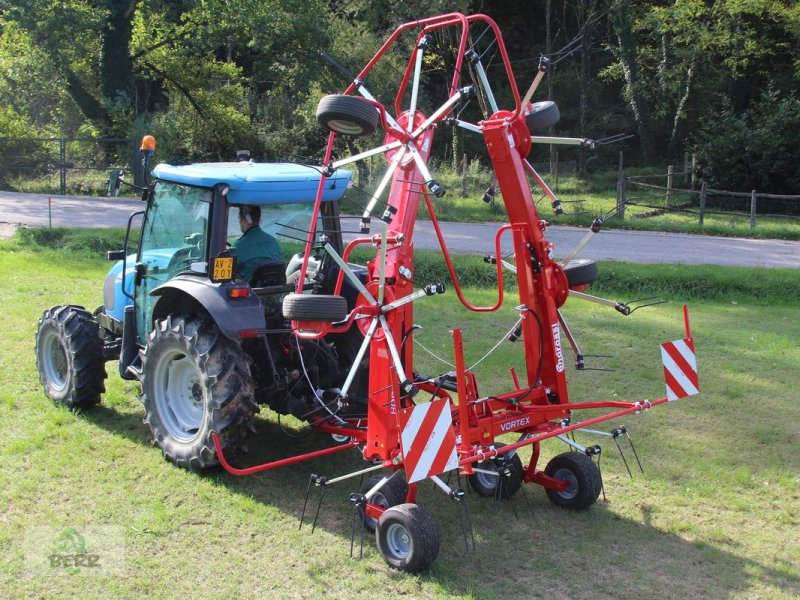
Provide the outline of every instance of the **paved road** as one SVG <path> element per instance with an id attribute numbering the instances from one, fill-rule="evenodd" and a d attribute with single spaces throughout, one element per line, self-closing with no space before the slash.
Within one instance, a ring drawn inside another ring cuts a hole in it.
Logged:
<path id="1" fill-rule="evenodd" d="M 763 240 L 638 231 L 604 230 L 595 236 L 579 255 L 584 258 L 650 263 L 714 264 L 719 265 L 800 268 L 800 241 Z M 53 196 L 48 213 L 48 195 L 0 192 L 0 229 L 10 230 L 12 225 L 47 226 L 51 218 L 53 226 L 86 227 L 125 227 L 130 213 L 143 208 L 143 204 L 136 200 Z M 442 227 L 448 246 L 452 252 L 483 254 L 494 253 L 494 239 L 498 223 L 471 224 L 457 223 L 443 223 Z M 558 226 L 548 228 L 548 239 L 554 242 L 557 256 L 567 256 L 586 233 L 586 229 Z M 415 232 L 415 244 L 418 249 L 439 249 L 431 223 L 420 221 Z"/>

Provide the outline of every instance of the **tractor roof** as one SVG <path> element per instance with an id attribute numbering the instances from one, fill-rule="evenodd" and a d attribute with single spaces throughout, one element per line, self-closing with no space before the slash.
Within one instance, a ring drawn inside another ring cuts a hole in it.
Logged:
<path id="1" fill-rule="evenodd" d="M 160 164 L 153 169 L 152 175 L 161 180 L 202 187 L 212 187 L 221 183 L 229 186 L 228 201 L 232 204 L 250 204 L 255 205 L 311 202 L 315 200 L 319 182 L 321 169 L 292 163 L 257 163 L 250 161 L 242 162 L 202 163 L 180 166 Z M 323 201 L 339 200 L 343 196 L 352 175 L 349 171 L 339 170 L 326 180 Z"/>

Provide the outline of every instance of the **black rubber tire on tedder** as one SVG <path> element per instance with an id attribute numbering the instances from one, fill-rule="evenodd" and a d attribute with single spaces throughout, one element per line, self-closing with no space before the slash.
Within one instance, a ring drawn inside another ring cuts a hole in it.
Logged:
<path id="1" fill-rule="evenodd" d="M 150 427 L 155 445 L 160 447 L 165 458 L 179 466 L 195 471 L 216 466 L 218 461 L 211 434 L 217 432 L 223 450 L 237 451 L 258 408 L 254 400 L 254 387 L 245 353 L 239 345 L 222 335 L 215 323 L 200 315 L 174 315 L 155 322 L 154 330 L 148 335 L 145 348 L 140 353 L 142 364 L 139 376 L 145 413 L 144 421 Z"/>
<path id="2" fill-rule="evenodd" d="M 589 259 L 573 259 L 563 268 L 570 288 L 586 285 L 590 284 L 596 280 L 598 276 L 598 265 L 596 261 Z"/>
<path id="3" fill-rule="evenodd" d="M 433 519 L 427 511 L 416 504 L 405 503 L 388 509 L 380 517 L 376 530 L 376 540 L 379 551 L 388 565 L 400 570 L 414 573 L 428 569 L 438 555 L 440 544 L 440 534 Z"/>
<path id="4" fill-rule="evenodd" d="M 540 101 L 532 104 L 530 109 L 525 117 L 526 124 L 532 135 L 542 135 L 546 129 L 558 122 L 560 118 L 560 112 L 557 105 L 552 101 Z"/>
<path id="5" fill-rule="evenodd" d="M 405 502 L 408 490 L 407 484 L 399 475 L 395 475 L 382 486 L 379 491 L 374 494 L 370 501 L 372 503 L 383 507 L 387 509 Z M 377 484 L 382 478 L 377 476 L 373 476 L 364 480 L 359 491 L 361 494 L 365 494 Z M 377 520 L 363 513 L 362 518 L 367 531 L 374 532 L 377 525 Z"/>
<path id="6" fill-rule="evenodd" d="M 317 122 L 325 128 L 340 134 L 356 137 L 373 133 L 377 128 L 380 121 L 380 116 L 377 109 L 365 99 L 354 96 L 336 94 L 324 96 L 319 102 L 316 113 Z"/>
<path id="7" fill-rule="evenodd" d="M 283 316 L 289 320 L 300 321 L 331 322 L 343 321 L 347 315 L 347 301 L 343 296 L 327 295 L 301 294 L 293 293 L 286 296 L 283 301 Z"/>
<path id="8" fill-rule="evenodd" d="M 100 402 L 101 395 L 105 390 L 104 383 L 106 376 L 103 351 L 103 341 L 99 333 L 99 325 L 92 315 L 81 307 L 68 305 L 54 307 L 45 311 L 39 320 L 36 335 L 36 361 L 40 379 L 46 395 L 56 402 L 71 408 L 87 408 Z"/>
<path id="9" fill-rule="evenodd" d="M 546 489 L 547 496 L 553 503 L 560 507 L 572 510 L 582 510 L 595 503 L 601 491 L 602 483 L 599 469 L 590 457 L 580 452 L 567 452 L 559 455 L 550 460 L 545 469 L 545 474 L 555 478 L 568 481 L 570 486 L 562 492 Z"/>
<path id="10" fill-rule="evenodd" d="M 497 472 L 501 474 L 496 476 L 478 472 L 467 476 L 468 482 L 475 492 L 484 497 L 497 497 L 499 491 L 499 499 L 508 499 L 520 490 L 524 473 L 522 462 L 518 454 L 514 453 L 512 457 L 506 454 L 478 463 L 474 466 L 481 469 Z M 509 475 L 505 476 L 501 472 L 506 466 L 509 470 Z M 500 448 L 505 445 L 497 442 L 494 447 Z M 502 477 L 502 490 L 498 488 Z"/>

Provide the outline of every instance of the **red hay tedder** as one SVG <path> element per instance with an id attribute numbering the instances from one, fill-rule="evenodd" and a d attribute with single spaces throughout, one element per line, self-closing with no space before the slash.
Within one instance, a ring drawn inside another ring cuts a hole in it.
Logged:
<path id="1" fill-rule="evenodd" d="M 236 163 L 158 165 L 142 194 L 147 208 L 131 216 L 123 250 L 108 254 L 116 263 L 104 282 L 104 304 L 92 313 L 71 303 L 45 310 L 36 332 L 37 367 L 47 396 L 71 408 L 92 408 L 104 390 L 105 362 L 118 360 L 120 377 L 140 380 L 145 420 L 165 458 L 194 471 L 221 465 L 233 475 L 247 475 L 351 449 L 361 451 L 368 467 L 334 478 L 311 475 L 306 496 L 342 480 L 369 475 L 350 499 L 353 510 L 352 549 L 357 515 L 362 528 L 374 530 L 380 553 L 392 567 L 412 572 L 427 569 L 439 554 L 440 536 L 430 513 L 415 503 L 419 481 L 430 480 L 449 497 L 460 512 L 465 544 L 475 544 L 463 489 L 450 487 L 441 474 L 464 475 L 477 495 L 509 500 L 526 482 L 543 486 L 552 503 L 568 509 L 584 509 L 596 501 L 602 489 L 598 446 L 582 447 L 568 433 L 699 392 L 697 369 L 687 312 L 684 307 L 685 338 L 661 345 L 667 395 L 655 400 L 570 402 L 563 335 L 582 370 L 585 360 L 559 309 L 571 296 L 608 306 L 627 316 L 647 301 L 620 303 L 585 293 L 597 274 L 597 264 L 574 258 L 604 224 L 600 217 L 567 257 L 557 262 L 531 190 L 537 187 L 559 215 L 561 204 L 527 159 L 533 143 L 594 145 L 597 141 L 543 136 L 560 115 L 551 101 L 530 103 L 549 63 L 543 58 L 525 97 L 520 96 L 500 31 L 490 17 L 452 13 L 411 22 L 398 28 L 342 93 L 323 97 L 316 112 L 319 123 L 330 131 L 321 169 L 288 163 L 259 164 L 242 155 Z M 523 351 L 519 371 L 511 367 L 507 391 L 483 395 L 473 368 L 465 366 L 463 329 L 451 329 L 454 361 L 447 373 L 432 375 L 415 365 L 415 303 L 435 304 L 444 284 L 419 285 L 414 279 L 414 236 L 418 211 L 425 201 L 454 289 L 464 307 L 491 318 L 504 304 L 504 271 L 516 276 L 518 318 L 506 337 Z M 427 167 L 437 129 L 455 127 L 483 143 L 495 175 L 487 197 L 499 186 L 508 221 L 497 229 L 490 263 L 497 272 L 497 299 L 491 306 L 474 306 L 465 297 L 435 214 L 436 199 L 446 192 Z M 260 403 L 279 415 L 292 415 L 337 441 L 335 446 L 246 468 L 231 466 Z M 342 167 L 382 155 L 389 166 L 364 205 L 358 236 L 345 246 L 338 206 L 351 175 Z M 246 273 L 241 243 L 248 231 L 266 237 L 302 230 L 305 252 L 287 261 L 272 255 Z M 366 87 L 375 68 L 384 75 L 411 53 L 391 105 L 380 102 Z M 541 442 L 555 437 L 572 447 L 539 468 Z M 365 268 L 353 265 L 349 258 L 358 246 L 377 249 Z M 355 136 L 377 146 L 340 159 L 334 151 L 355 147 Z M 127 251 L 134 218 L 142 218 L 136 253 Z M 142 146 L 144 168 L 156 149 L 152 137 Z M 481 59 L 490 52 L 500 59 L 493 69 Z M 432 80 L 423 67 L 453 75 Z M 517 451 L 527 446 L 532 454 L 525 465 Z M 119 189 L 123 176 L 112 175 L 110 191 Z M 589 409 L 593 417 L 580 421 L 575 413 Z M 487 72 L 502 73 L 494 88 Z M 498 438 L 511 434 L 519 438 L 505 445 Z M 628 435 L 618 427 L 605 436 Z"/>
<path id="2" fill-rule="evenodd" d="M 349 243 L 340 257 L 329 243 L 324 249 L 340 268 L 333 295 L 303 294 L 301 289 L 286 298 L 283 312 L 300 338 L 315 339 L 358 327 L 364 340 L 331 406 L 345 405 L 356 373 L 368 356 L 368 408 L 366 420 L 320 416 L 311 420 L 315 429 L 345 441 L 337 447 L 241 470 L 226 462 L 217 439 L 217 453 L 224 467 L 233 474 L 244 475 L 355 447 L 374 466 L 334 479 L 313 476 L 308 489 L 380 469 L 391 471 L 386 477 L 369 479 L 363 493 L 351 495 L 351 503 L 360 510 L 367 528 L 375 528 L 378 548 L 389 565 L 412 572 L 427 568 L 439 553 L 439 535 L 430 514 L 415 503 L 417 482 L 429 478 L 458 504 L 464 491 L 450 488 L 439 476 L 456 468 L 480 495 L 508 497 L 526 483 L 542 485 L 553 503 L 569 509 L 584 509 L 595 502 L 602 487 L 599 469 L 590 456 L 599 448 L 582 448 L 564 436 L 568 432 L 644 410 L 695 391 L 698 386 L 688 316 L 684 308 L 686 339 L 663 345 L 670 397 L 638 402 L 606 401 L 572 403 L 568 392 L 562 334 L 569 340 L 581 369 L 583 358 L 558 309 L 572 296 L 612 306 L 625 315 L 633 310 L 627 305 L 594 297 L 581 292 L 598 274 L 594 262 L 571 260 L 603 223 L 598 218 L 583 242 L 565 261 L 555 261 L 553 245 L 546 238 L 547 223 L 539 218 L 531 189 L 531 179 L 559 211 L 559 201 L 526 159 L 533 143 L 590 144 L 591 140 L 536 136 L 559 118 L 553 102 L 530 103 L 547 67 L 544 60 L 524 99 L 520 96 L 499 28 L 488 16 L 451 14 L 406 23 L 396 30 L 341 95 L 325 96 L 318 105 L 317 120 L 330 131 L 312 224 L 316 222 L 326 179 L 343 166 L 383 154 L 389 166 L 370 199 L 361 218 L 361 236 Z M 481 397 L 475 375 L 464 366 L 462 329 L 451 330 L 456 371 L 436 377 L 421 377 L 413 366 L 414 301 L 445 291 L 439 283 L 415 290 L 413 239 L 420 201 L 425 201 L 459 300 L 470 310 L 490 314 L 503 305 L 503 268 L 517 275 L 519 322 L 514 335 L 522 341 L 525 359 L 523 382 L 513 370 L 511 390 Z M 426 166 L 437 127 L 456 126 L 483 138 L 509 220 L 498 229 L 495 241 L 498 297 L 492 306 L 474 306 L 464 297 L 435 214 L 435 200 L 445 192 Z M 422 67 L 431 37 L 444 30 L 456 33 L 452 62 L 453 78 L 440 105 L 428 115 L 418 110 Z M 385 106 L 370 93 L 364 81 L 397 41 L 408 35 L 417 36 L 392 106 Z M 470 44 L 476 33 L 491 37 L 504 67 L 506 108 L 500 108 L 479 55 Z M 386 132 L 382 145 L 346 158 L 334 159 L 336 136 L 358 136 L 374 132 L 379 126 Z M 352 250 L 361 244 L 378 248 L 365 280 L 353 274 L 347 263 Z M 579 449 L 554 457 L 543 470 L 539 468 L 540 443 L 557 436 Z M 488 104 L 491 114 L 476 124 L 453 116 L 476 93 Z M 348 312 L 339 294 L 346 277 L 360 292 L 356 307 Z M 321 241 L 311 228 L 299 281 L 304 281 L 312 248 Z M 501 258 L 501 237 L 509 236 L 513 244 L 513 264 Z M 606 409 L 606 414 L 574 423 L 575 412 L 588 409 Z M 520 440 L 504 445 L 494 440 L 513 431 Z M 533 452 L 524 466 L 516 451 L 529 445 Z M 463 85 L 460 75 L 468 69 L 473 75 L 472 85 Z M 398 475 L 404 471 L 408 485 Z"/>

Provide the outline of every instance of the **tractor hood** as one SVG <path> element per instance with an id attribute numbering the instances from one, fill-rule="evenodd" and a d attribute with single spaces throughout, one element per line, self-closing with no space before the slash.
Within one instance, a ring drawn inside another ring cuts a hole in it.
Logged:
<path id="1" fill-rule="evenodd" d="M 256 205 L 296 203 L 311 203 L 315 201 L 319 182 L 321 169 L 292 163 L 256 163 L 251 161 L 222 163 L 200 163 L 182 166 L 158 164 L 151 173 L 155 178 L 176 183 L 211 188 L 218 184 L 228 185 L 228 202 L 232 204 L 252 204 Z M 323 200 L 332 201 L 341 199 L 350 181 L 351 172 L 339 169 L 330 177 L 326 179 Z"/>

